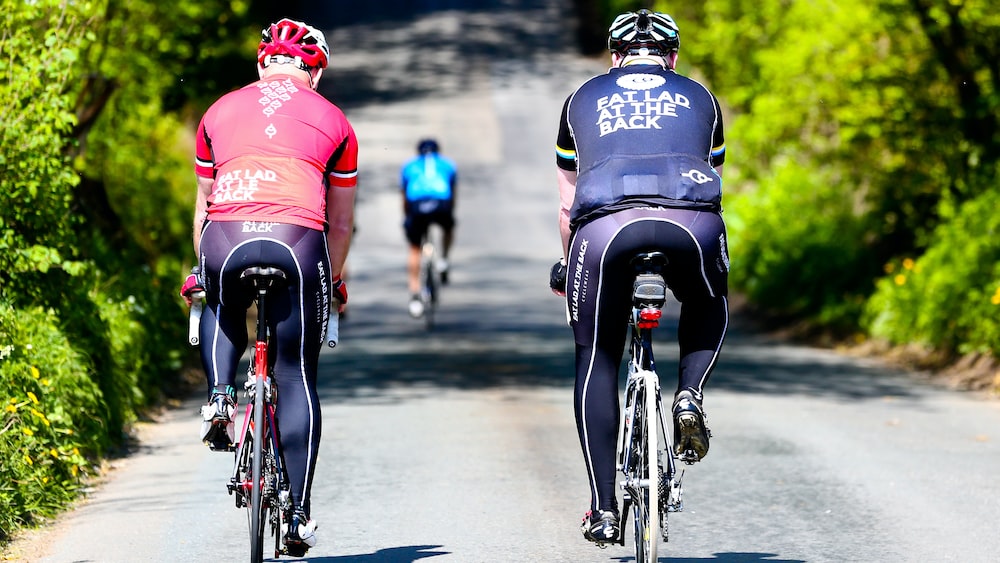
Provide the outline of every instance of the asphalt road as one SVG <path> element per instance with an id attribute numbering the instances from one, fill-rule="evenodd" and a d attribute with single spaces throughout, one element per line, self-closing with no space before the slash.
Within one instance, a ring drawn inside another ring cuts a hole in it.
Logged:
<path id="1" fill-rule="evenodd" d="M 598 549 L 582 540 L 577 525 L 590 500 L 572 416 L 572 339 L 561 304 L 546 288 L 548 267 L 559 254 L 553 146 L 559 108 L 572 87 L 604 68 L 602 61 L 580 59 L 571 52 L 568 2 L 420 2 L 400 19 L 367 19 L 364 7 L 328 35 L 335 55 L 323 91 L 347 110 L 362 142 L 358 232 L 350 260 L 351 307 L 341 329 L 341 346 L 322 357 L 323 438 L 313 500 L 320 543 L 305 560 L 320 563 L 631 561 L 629 548 Z M 661 547 L 661 562 L 994 561 L 1000 559 L 1000 494 L 997 402 L 935 386 L 916 376 L 821 350 L 783 344 L 749 332 L 736 320 L 707 393 L 706 407 L 715 437 L 708 459 L 686 471 L 684 512 L 673 517 L 671 543 Z M 140 451 L 122 461 L 79 508 L 12 548 L 17 560 L 50 562 L 245 561 L 248 554 L 245 519 L 225 491 L 232 456 L 210 452 L 197 441 L 197 397 L 143 429 Z M 452 282 L 444 291 L 437 329 L 430 333 L 406 315 L 405 256 L 396 173 L 421 136 L 435 136 L 460 166 L 461 182 Z M 669 389 L 674 329 L 670 322 L 659 332 L 659 364 Z M 733 248 L 733 268 L 750 259 Z"/>

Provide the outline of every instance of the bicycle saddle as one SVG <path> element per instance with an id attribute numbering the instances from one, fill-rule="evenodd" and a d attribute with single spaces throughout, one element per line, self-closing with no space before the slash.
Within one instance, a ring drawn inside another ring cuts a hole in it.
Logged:
<path id="1" fill-rule="evenodd" d="M 256 266 L 245 269 L 240 275 L 240 279 L 255 286 L 263 283 L 266 285 L 272 285 L 286 281 L 287 277 L 284 271 L 276 267 L 268 266 Z"/>
<path id="2" fill-rule="evenodd" d="M 630 263 L 636 273 L 661 273 L 669 262 L 665 254 L 658 251 L 652 251 L 650 252 L 642 252 L 633 257 Z"/>

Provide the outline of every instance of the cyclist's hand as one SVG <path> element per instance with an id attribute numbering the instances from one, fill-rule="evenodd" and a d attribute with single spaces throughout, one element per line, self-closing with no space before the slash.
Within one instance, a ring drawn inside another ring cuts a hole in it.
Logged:
<path id="1" fill-rule="evenodd" d="M 552 266 L 550 273 L 550 287 L 555 294 L 561 296 L 566 296 L 566 281 L 567 271 L 564 259 L 561 259 Z"/>
<path id="2" fill-rule="evenodd" d="M 200 268 L 196 267 L 192 268 L 191 272 L 182 285 L 180 292 L 181 297 L 185 300 L 186 304 L 190 307 L 192 303 L 192 298 L 195 294 L 201 292 L 202 294 L 205 290 L 200 278 Z"/>
<path id="3" fill-rule="evenodd" d="M 348 298 L 348 293 L 346 283 L 339 275 L 332 283 L 333 295 L 337 308 L 338 312 L 341 313 L 344 311 Z"/>

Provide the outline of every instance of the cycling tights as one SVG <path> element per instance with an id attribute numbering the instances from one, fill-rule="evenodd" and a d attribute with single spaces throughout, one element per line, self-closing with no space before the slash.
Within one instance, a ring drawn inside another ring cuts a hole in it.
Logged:
<path id="1" fill-rule="evenodd" d="M 276 416 L 293 502 L 309 513 L 310 490 L 321 433 L 321 414 L 316 388 L 319 352 L 330 309 L 330 267 L 325 235 L 321 231 L 293 225 L 255 222 L 208 222 L 202 234 L 200 261 L 207 292 L 206 307 L 201 320 L 201 353 L 210 392 L 234 385 L 239 361 L 248 345 L 247 310 L 252 305 L 253 291 L 238 278 L 247 267 L 262 265 L 274 266 L 284 270 L 288 284 L 268 294 L 268 307 L 274 362 L 274 379 L 278 392 Z"/>
<path id="2" fill-rule="evenodd" d="M 580 226 L 573 236 L 567 264 L 567 305 L 576 345 L 576 378 L 574 404 L 577 426 L 591 485 L 593 510 L 618 509 L 615 494 L 615 456 L 619 411 L 618 378 L 631 308 L 631 296 L 634 274 L 628 262 L 639 252 L 660 251 L 667 255 L 670 264 L 664 274 L 665 281 L 681 305 L 680 317 L 677 328 L 680 353 L 677 389 L 691 389 L 701 400 L 703 387 L 715 365 L 728 325 L 728 275 L 729 263 L 724 222 L 718 213 L 686 209 L 632 208 L 600 217 Z"/>

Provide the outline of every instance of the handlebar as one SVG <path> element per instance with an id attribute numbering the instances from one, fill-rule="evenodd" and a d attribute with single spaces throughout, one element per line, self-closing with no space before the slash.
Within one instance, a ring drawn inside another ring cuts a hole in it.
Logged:
<path id="1" fill-rule="evenodd" d="M 326 342 L 329 347 L 332 348 L 336 347 L 339 339 L 339 315 L 336 308 L 331 308 L 326 331 Z"/>
<path id="2" fill-rule="evenodd" d="M 205 291 L 199 291 L 191 294 L 192 301 L 189 313 L 189 344 L 192 346 L 198 346 L 200 342 L 200 320 L 202 315 L 205 295 Z"/>
<path id="3" fill-rule="evenodd" d="M 192 301 L 189 314 L 189 331 L 188 338 L 190 346 L 198 346 L 200 343 L 200 322 L 204 305 L 205 292 L 196 292 L 191 295 Z M 326 337 L 325 341 L 330 348 L 335 348 L 339 341 L 339 315 L 334 307 L 329 317 L 326 329 Z"/>

